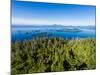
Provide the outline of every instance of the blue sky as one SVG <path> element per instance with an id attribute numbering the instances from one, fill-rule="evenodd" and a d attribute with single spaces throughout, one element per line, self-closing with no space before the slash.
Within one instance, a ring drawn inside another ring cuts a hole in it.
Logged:
<path id="1" fill-rule="evenodd" d="M 83 26 L 84 24 L 85 26 L 88 25 L 95 25 L 95 6 L 90 6 L 80 5 L 64 4 L 59 4 L 49 3 L 33 2 L 16 1 L 15 1 L 15 0 L 12 3 L 12 25 L 51 25 L 55 24 L 64 25 L 74 25 L 72 26 L 81 25 Z"/>

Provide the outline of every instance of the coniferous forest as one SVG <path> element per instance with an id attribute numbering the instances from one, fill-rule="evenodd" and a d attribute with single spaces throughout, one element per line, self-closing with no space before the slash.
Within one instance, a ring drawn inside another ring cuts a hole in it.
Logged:
<path id="1" fill-rule="evenodd" d="M 84 70 L 96 69 L 96 39 L 94 38 L 89 38 L 77 39 L 79 38 L 74 39 L 70 39 L 56 38 L 52 38 L 42 37 L 40 38 L 35 38 L 30 40 L 18 41 L 12 42 L 11 47 L 11 53 L 12 51 L 11 58 L 11 66 L 12 70 L 11 71 L 12 75 L 20 74 L 35 73 L 46 72 L 50 72 L 67 71 Z"/>

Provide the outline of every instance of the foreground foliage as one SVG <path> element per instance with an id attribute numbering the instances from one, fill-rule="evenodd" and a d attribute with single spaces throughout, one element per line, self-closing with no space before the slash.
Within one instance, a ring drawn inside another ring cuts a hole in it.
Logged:
<path id="1" fill-rule="evenodd" d="M 11 67 L 12 75 L 19 74 L 31 73 L 46 72 L 50 72 L 65 71 L 82 70 L 95 69 L 96 67 L 96 43 L 94 38 L 80 39 L 74 39 L 70 40 L 59 38 L 35 38 L 37 39 L 22 41 L 24 42 L 18 41 L 17 41 L 10 46 L 12 46 L 11 63 Z"/>

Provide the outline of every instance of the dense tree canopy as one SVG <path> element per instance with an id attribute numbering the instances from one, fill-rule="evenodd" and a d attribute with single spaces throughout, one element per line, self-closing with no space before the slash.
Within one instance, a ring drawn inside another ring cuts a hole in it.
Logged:
<path id="1" fill-rule="evenodd" d="M 50 72 L 65 71 L 80 70 L 95 69 L 96 67 L 96 45 L 95 38 L 78 39 L 74 39 L 68 40 L 70 39 L 54 38 L 48 38 L 44 37 L 46 38 L 38 38 L 30 40 L 20 41 L 12 42 L 12 46 L 11 63 L 11 67 L 12 75 L 19 74 L 31 73 L 46 72 Z"/>

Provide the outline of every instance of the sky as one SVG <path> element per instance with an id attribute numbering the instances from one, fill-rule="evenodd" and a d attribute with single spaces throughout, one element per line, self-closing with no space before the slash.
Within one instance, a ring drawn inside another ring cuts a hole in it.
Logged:
<path id="1" fill-rule="evenodd" d="M 81 26 L 93 25 L 91 26 L 95 25 L 95 11 L 96 7 L 95 6 L 83 5 L 79 5 L 67 4 L 63 4 L 49 3 L 35 2 L 31 2 L 19 1 L 13 0 L 12 3 L 12 25 L 51 25 L 55 24 L 60 25 L 74 25 L 72 26 L 83 25 Z"/>

